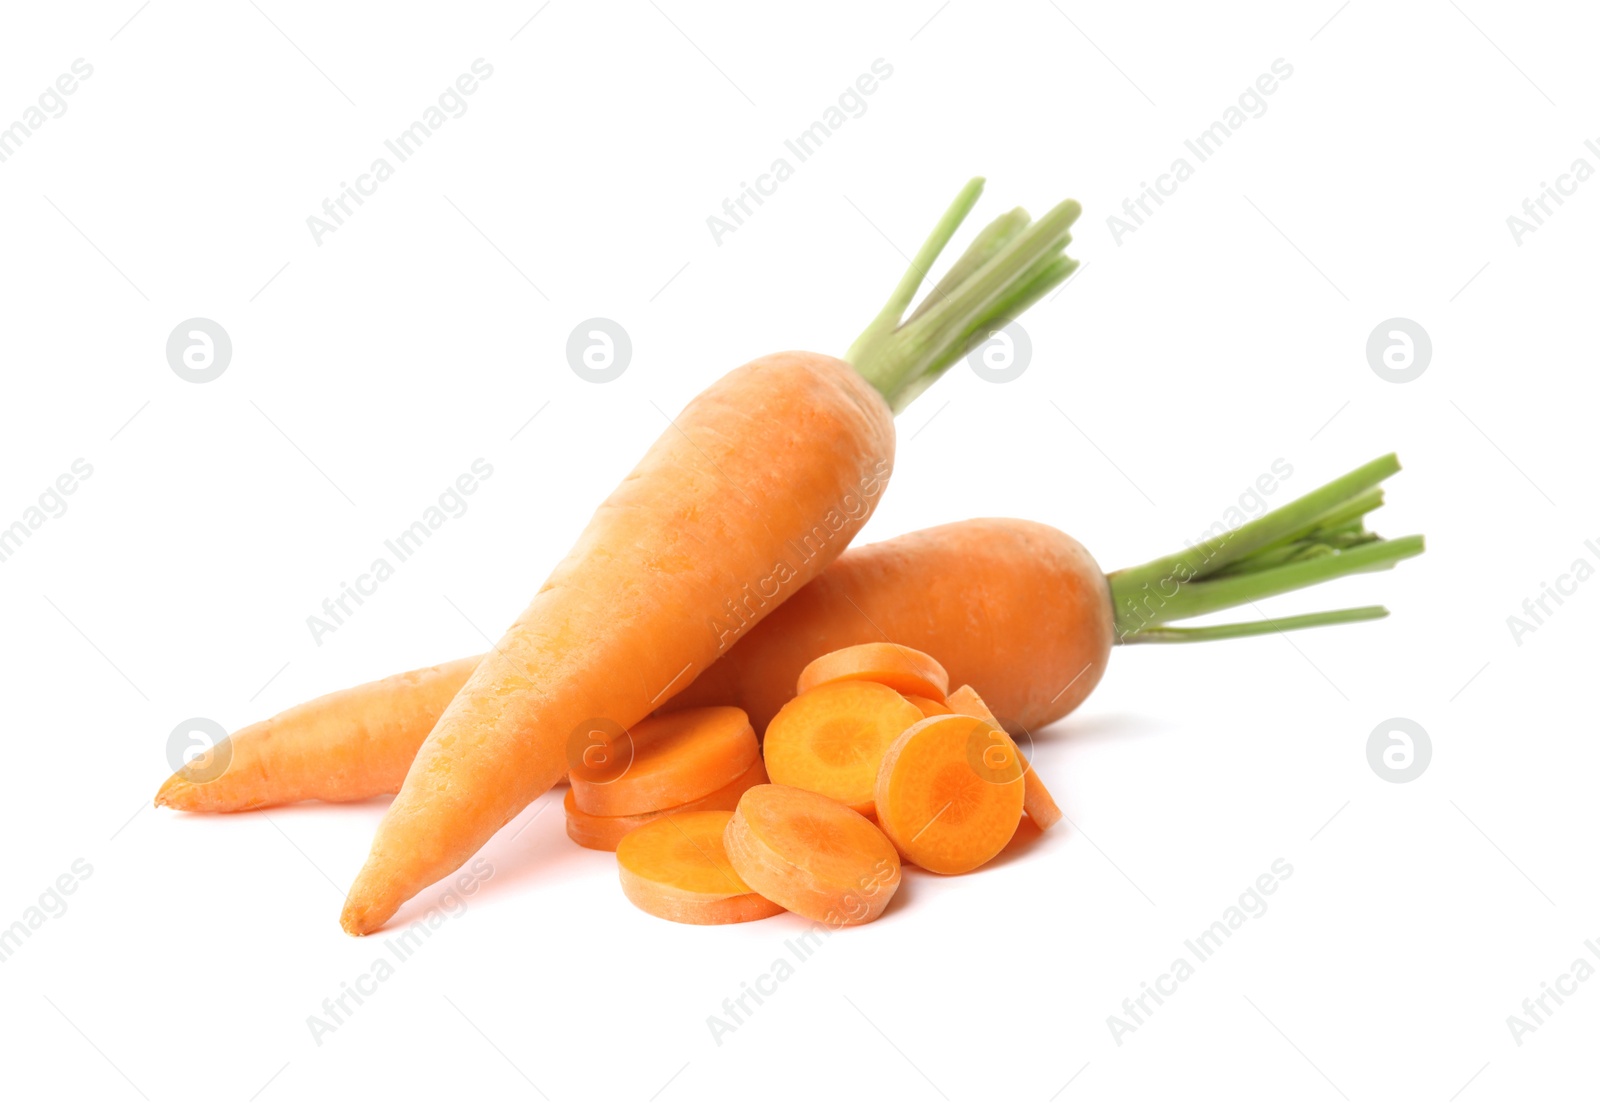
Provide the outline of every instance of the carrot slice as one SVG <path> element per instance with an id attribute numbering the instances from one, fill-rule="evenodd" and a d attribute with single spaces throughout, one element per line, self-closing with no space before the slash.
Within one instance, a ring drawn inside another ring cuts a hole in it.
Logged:
<path id="1" fill-rule="evenodd" d="M 783 707 L 767 728 L 764 743 L 766 766 L 773 783 L 809 790 L 832 798 L 863 814 L 873 808 L 873 792 L 879 764 L 889 745 L 909 726 L 924 718 L 919 708 L 891 687 L 872 681 L 844 681 L 823 685 L 800 694 Z"/>
<path id="2" fill-rule="evenodd" d="M 796 693 L 802 694 L 820 686 L 843 681 L 857 680 L 880 683 L 905 694 L 943 700 L 948 690 L 949 682 L 947 671 L 935 660 L 921 651 L 891 643 L 864 643 L 830 652 L 814 660 L 803 669 L 798 679 Z"/>
<path id="3" fill-rule="evenodd" d="M 938 715 L 949 715 L 953 710 L 940 701 L 914 694 L 905 694 L 906 699 L 920 710 L 925 718 Z"/>
<path id="4" fill-rule="evenodd" d="M 630 832 L 663 816 L 706 810 L 732 811 L 745 790 L 755 785 L 768 783 L 768 777 L 759 756 L 744 773 L 732 783 L 706 796 L 682 805 L 658 811 L 614 817 L 594 816 L 577 808 L 573 792 L 569 789 L 564 798 L 567 834 L 574 842 L 589 849 L 615 852 L 621 839 Z"/>
<path id="5" fill-rule="evenodd" d="M 834 927 L 863 924 L 879 917 L 900 884 L 901 862 L 890 840 L 867 819 L 835 800 L 806 790 L 780 785 L 761 785 L 744 793 L 726 828 L 725 848 L 734 870 L 756 892 L 798 914 Z"/>
<path id="6" fill-rule="evenodd" d="M 735 873 L 724 847 L 724 833 L 733 813 L 725 809 L 668 814 L 627 834 L 617 846 L 619 874 L 624 893 L 637 907 L 655 916 L 676 922 L 706 925 L 744 922 L 776 915 L 785 909 L 756 893 Z"/>
<path id="7" fill-rule="evenodd" d="M 1023 755 L 1024 775 L 1024 809 L 1038 828 L 1045 831 L 1063 818 L 1062 811 L 1030 762 Z M 982 699 L 970 685 L 965 685 L 950 694 L 947 700 L 951 711 L 984 720 L 999 729 L 1001 725 Z"/>
<path id="8" fill-rule="evenodd" d="M 643 720 L 613 746 L 617 752 L 615 769 L 587 770 L 580 761 L 571 765 L 571 785 L 576 807 L 594 816 L 637 815 L 686 804 L 721 789 L 742 775 L 759 756 L 759 743 L 744 711 L 734 707 L 709 707 L 683 710 Z"/>
<path id="9" fill-rule="evenodd" d="M 877 821 L 904 858 L 931 872 L 947 874 L 965 873 L 982 865 L 998 854 L 1015 832 L 1023 810 L 1023 765 L 1011 737 L 994 725 L 961 714 L 924 719 L 904 732 L 886 752 L 876 783 Z"/>

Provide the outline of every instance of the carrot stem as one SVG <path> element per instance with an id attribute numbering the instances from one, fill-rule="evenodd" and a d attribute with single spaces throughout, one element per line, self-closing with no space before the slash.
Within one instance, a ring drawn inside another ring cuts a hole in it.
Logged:
<path id="1" fill-rule="evenodd" d="M 1144 643 L 1186 643 L 1250 637 L 1266 634 L 1379 619 L 1389 616 L 1388 610 L 1381 606 L 1362 607 L 1250 622 L 1190 627 L 1176 627 L 1160 625 L 1128 634 L 1120 642 L 1129 644 Z"/>
<path id="2" fill-rule="evenodd" d="M 1065 201 L 1034 223 L 1019 209 L 1001 216 L 986 227 L 911 315 L 900 321 L 931 265 L 975 202 L 982 185 L 981 178 L 970 181 L 943 216 L 899 282 L 885 307 L 855 342 L 845 357 L 897 413 L 990 332 L 1005 325 L 1068 276 L 1077 265 L 1062 252 L 1071 240 L 1069 230 L 1082 208 L 1073 200 Z"/>
<path id="3" fill-rule="evenodd" d="M 1424 551 L 1421 535 L 1386 541 L 1365 529 L 1365 516 L 1384 503 L 1379 483 L 1400 468 L 1392 453 L 1371 462 L 1275 510 L 1172 555 L 1107 575 L 1119 642 L 1184 642 L 1236 637 L 1278 630 L 1273 624 L 1311 627 L 1371 618 L 1376 612 L 1343 610 L 1263 623 L 1256 630 L 1245 624 L 1164 630 L 1171 623 L 1254 602 L 1354 573 L 1386 569 Z"/>
<path id="4" fill-rule="evenodd" d="M 1364 528 L 1364 517 L 1383 505 L 1383 492 L 1381 488 L 1374 488 L 1352 498 L 1272 544 L 1226 564 L 1220 569 L 1209 572 L 1207 578 L 1246 572 L 1267 565 L 1275 565 L 1305 554 L 1322 545 L 1336 549 L 1378 539 Z"/>
<path id="5" fill-rule="evenodd" d="M 985 184 L 984 177 L 975 177 L 963 187 L 920 248 L 879 314 L 853 344 L 845 358 L 860 369 L 860 361 L 868 358 L 895 331 L 930 269 L 979 198 Z"/>
<path id="6" fill-rule="evenodd" d="M 1391 452 L 1289 503 L 1240 526 L 1173 554 L 1136 567 L 1114 572 L 1111 577 L 1133 588 L 1148 582 L 1155 584 L 1175 576 L 1180 581 L 1202 578 L 1254 552 L 1305 531 L 1307 525 L 1314 526 L 1322 517 L 1400 470 L 1397 456 Z"/>
<path id="7" fill-rule="evenodd" d="M 905 321 L 909 323 L 923 315 L 935 304 L 949 298 L 956 288 L 979 269 L 1029 224 L 1030 218 L 1025 210 L 1019 207 L 996 218 L 982 229 L 966 250 Z"/>

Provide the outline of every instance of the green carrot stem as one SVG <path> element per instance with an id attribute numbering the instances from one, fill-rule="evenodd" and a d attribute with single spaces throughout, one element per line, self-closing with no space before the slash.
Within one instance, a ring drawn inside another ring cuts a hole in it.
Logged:
<path id="1" fill-rule="evenodd" d="M 1380 508 L 1384 503 L 1384 491 L 1380 485 L 1355 496 L 1316 520 L 1314 527 L 1304 535 L 1309 535 L 1313 532 L 1333 531 L 1357 521 Z"/>
<path id="2" fill-rule="evenodd" d="M 884 307 L 853 344 L 846 358 L 859 367 L 861 360 L 896 329 L 931 267 L 978 200 L 985 183 L 983 177 L 974 177 L 964 186 L 933 228 L 893 291 Z"/>
<path id="3" fill-rule="evenodd" d="M 1366 531 L 1357 521 L 1332 530 L 1319 529 L 1309 536 L 1290 543 L 1279 543 L 1263 549 L 1207 575 L 1208 580 L 1249 573 L 1322 554 L 1332 554 L 1338 551 L 1380 539 L 1377 535 Z"/>
<path id="4" fill-rule="evenodd" d="M 906 323 L 916 320 L 934 305 L 947 299 L 957 287 L 985 264 L 1030 223 L 1030 218 L 1025 210 L 1019 207 L 996 218 L 982 229 L 967 249 L 910 315 L 905 319 Z"/>
<path id="5" fill-rule="evenodd" d="M 1130 633 L 1119 641 L 1126 644 L 1161 643 L 1189 643 L 1241 638 L 1378 619 L 1388 616 L 1388 610 L 1380 606 L 1369 606 L 1249 622 L 1181 628 L 1166 626 L 1158 626 Z"/>
<path id="6" fill-rule="evenodd" d="M 1063 255 L 1043 257 L 1021 276 L 1014 286 L 991 304 L 987 310 L 967 327 L 967 346 L 983 342 L 994 331 L 1016 317 L 1075 272 L 1079 266 L 1079 261 Z"/>
<path id="7" fill-rule="evenodd" d="M 1202 578 L 1247 555 L 1299 533 L 1326 514 L 1373 487 L 1400 469 L 1397 457 L 1390 453 L 1239 527 L 1203 541 L 1180 552 L 1131 568 L 1117 571 L 1108 576 L 1114 586 L 1120 583 L 1131 591 L 1148 586 L 1164 588 Z"/>
<path id="8" fill-rule="evenodd" d="M 1128 579 L 1109 575 L 1118 637 L 1123 638 L 1157 625 L 1204 615 L 1296 590 L 1350 574 L 1386 569 L 1404 559 L 1423 553 L 1424 539 L 1418 535 L 1363 544 L 1345 551 L 1234 576 L 1174 584 L 1163 588 L 1145 581 L 1130 585 Z"/>
<path id="9" fill-rule="evenodd" d="M 1360 533 L 1364 531 L 1361 521 L 1364 517 L 1382 506 L 1384 499 L 1382 487 L 1374 487 L 1337 505 L 1322 515 L 1308 522 L 1298 530 L 1288 533 L 1267 547 L 1232 561 L 1219 570 L 1208 572 L 1207 577 L 1248 570 L 1262 558 L 1283 547 L 1310 541 L 1328 541 L 1345 533 Z"/>
<path id="10" fill-rule="evenodd" d="M 1078 261 L 1058 255 L 1044 265 L 1038 266 L 1037 273 L 990 307 L 987 316 L 972 323 L 964 340 L 951 343 L 943 355 L 930 363 L 923 373 L 902 388 L 897 409 L 902 409 L 936 381 L 955 363 L 987 340 L 997 329 L 990 319 L 1001 318 L 1000 327 L 1021 314 L 1078 268 Z"/>
<path id="11" fill-rule="evenodd" d="M 1072 199 L 1059 204 L 1037 222 L 1027 223 L 1024 212 L 1011 212 L 992 223 L 923 304 L 903 324 L 899 320 L 931 264 L 975 201 L 980 180 L 970 183 L 941 220 L 882 311 L 851 347 L 846 357 L 898 412 L 969 349 L 978 332 L 1001 327 L 1071 274 L 1071 265 L 1061 253 L 1070 240 L 1070 227 L 1082 209 Z"/>

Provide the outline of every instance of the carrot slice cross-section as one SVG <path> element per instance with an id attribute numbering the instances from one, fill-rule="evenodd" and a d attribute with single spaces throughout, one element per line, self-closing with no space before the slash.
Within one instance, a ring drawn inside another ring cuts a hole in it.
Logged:
<path id="1" fill-rule="evenodd" d="M 942 701 L 948 691 L 949 679 L 946 670 L 932 657 L 918 650 L 892 643 L 866 643 L 843 648 L 820 656 L 805 667 L 799 676 L 796 693 L 802 694 L 819 686 L 842 681 L 853 680 L 876 682 L 901 692 Z"/>
<path id="2" fill-rule="evenodd" d="M 744 773 L 732 783 L 706 796 L 682 805 L 662 810 L 623 816 L 594 816 L 577 807 L 573 792 L 569 789 L 564 798 L 567 834 L 573 841 L 586 848 L 605 851 L 615 851 L 621 839 L 631 831 L 663 816 L 706 810 L 732 811 L 744 791 L 754 785 L 767 783 L 768 778 L 759 756 Z"/>
<path id="3" fill-rule="evenodd" d="M 1063 813 L 1034 767 L 1025 756 L 1021 759 L 1025 768 L 1024 781 L 1024 810 L 1040 830 L 1046 830 L 1063 818 Z M 997 728 L 1002 727 L 980 696 L 970 685 L 965 685 L 950 694 L 947 700 L 951 711 L 984 720 Z"/>
<path id="4" fill-rule="evenodd" d="M 1011 738 L 994 724 L 963 715 L 930 717 L 908 728 L 886 752 L 876 783 L 877 822 L 904 858 L 933 873 L 952 874 L 968 872 L 993 859 L 1013 836 L 1023 811 L 1023 765 Z"/>
<path id="5" fill-rule="evenodd" d="M 764 753 L 769 776 L 774 783 L 810 790 L 834 799 L 863 814 L 873 809 L 873 789 L 882 755 L 902 731 L 923 718 L 921 710 L 891 687 L 871 681 L 844 681 L 819 686 L 795 697 L 779 711 L 765 732 Z"/>
<path id="6" fill-rule="evenodd" d="M 878 918 L 901 883 L 901 865 L 893 844 L 869 820 L 838 802 L 807 790 L 778 785 L 761 785 L 746 791 L 729 821 L 725 837 L 726 851 L 735 871 L 756 892 L 798 914 L 833 927 L 864 924 Z"/>
<path id="7" fill-rule="evenodd" d="M 600 770 L 588 770 L 579 762 L 572 763 L 570 778 L 576 808 L 595 816 L 618 816 L 642 814 L 682 805 L 717 791 L 741 776 L 760 755 L 759 743 L 744 711 L 733 707 L 707 707 L 677 711 L 644 720 L 607 748 L 615 754 L 612 764 Z"/>
<path id="8" fill-rule="evenodd" d="M 724 848 L 724 834 L 732 813 L 724 809 L 668 814 L 625 835 L 616 849 L 622 889 L 630 901 L 647 913 L 677 922 L 707 925 L 743 922 L 775 915 L 784 909 L 753 892 L 734 870 Z"/>

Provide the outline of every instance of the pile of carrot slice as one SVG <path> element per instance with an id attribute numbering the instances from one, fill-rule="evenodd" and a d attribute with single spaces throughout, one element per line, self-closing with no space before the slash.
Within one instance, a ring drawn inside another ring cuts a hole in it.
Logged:
<path id="1" fill-rule="evenodd" d="M 808 665 L 798 679 L 796 696 L 772 719 L 761 745 L 742 710 L 726 707 L 685 709 L 646 720 L 610 748 L 605 766 L 591 771 L 575 764 L 565 804 L 569 837 L 587 848 L 616 851 L 623 892 L 642 911 L 677 922 L 707 924 L 745 922 L 788 911 L 836 927 L 867 923 L 881 915 L 900 885 L 902 861 L 940 875 L 971 872 L 995 857 L 1010 842 L 1024 813 L 1046 830 L 1063 815 L 1026 758 L 970 685 L 950 691 L 947 672 L 932 656 L 893 644 L 864 644 L 825 654 Z"/>
<path id="2" fill-rule="evenodd" d="M 568 837 L 590 849 L 615 851 L 625 836 L 665 815 L 683 815 L 704 811 L 732 811 L 745 790 L 768 781 L 757 738 L 744 711 L 733 707 L 685 709 L 643 721 L 605 750 L 609 753 L 599 761 L 583 755 L 573 761 L 565 804 Z"/>

